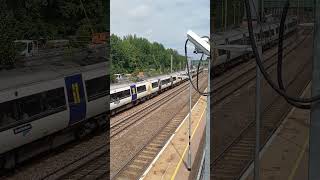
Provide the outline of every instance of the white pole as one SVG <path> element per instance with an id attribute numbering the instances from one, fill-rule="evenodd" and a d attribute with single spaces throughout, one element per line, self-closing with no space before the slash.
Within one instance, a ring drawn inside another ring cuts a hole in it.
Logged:
<path id="1" fill-rule="evenodd" d="M 227 22 L 228 24 L 227 17 L 227 11 L 228 5 L 227 4 L 227 0 L 225 0 L 225 28 L 224 26 L 226 32 L 227 26 Z"/>
<path id="2" fill-rule="evenodd" d="M 172 67 L 173 65 L 173 56 L 171 54 L 171 74 L 173 71 Z"/>
<path id="3" fill-rule="evenodd" d="M 207 109 L 206 124 L 205 147 L 205 167 L 204 176 L 206 180 L 208 179 L 209 180 L 210 178 L 210 125 L 210 94 L 208 93 L 207 100 Z M 207 92 L 209 92 L 210 92 L 210 71 L 211 67 L 210 64 L 211 58 L 209 58 L 208 63 L 208 83 Z"/>
<path id="4" fill-rule="evenodd" d="M 188 131 L 188 139 L 189 143 L 188 154 L 188 171 L 191 171 L 191 121 L 192 123 L 191 119 L 192 113 L 191 114 L 192 106 L 192 93 L 191 95 L 192 87 L 191 83 L 192 79 L 191 68 L 192 67 L 191 62 L 192 62 L 190 58 L 189 73 L 190 78 L 189 85 L 189 119 L 188 126 L 189 124 Z"/>

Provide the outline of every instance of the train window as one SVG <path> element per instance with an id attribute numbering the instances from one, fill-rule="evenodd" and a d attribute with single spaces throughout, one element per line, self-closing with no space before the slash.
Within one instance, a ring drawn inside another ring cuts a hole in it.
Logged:
<path id="1" fill-rule="evenodd" d="M 146 86 L 144 85 L 137 87 L 137 92 L 139 93 L 147 91 L 146 90 Z"/>
<path id="2" fill-rule="evenodd" d="M 110 100 L 111 103 L 116 101 L 119 100 L 126 98 L 131 96 L 129 88 L 128 90 L 123 91 L 112 94 L 111 93 Z"/>
<path id="3" fill-rule="evenodd" d="M 260 35 L 261 34 L 257 33 L 255 34 L 257 39 L 260 39 Z"/>
<path id="4" fill-rule="evenodd" d="M 126 98 L 131 96 L 129 88 L 128 90 L 122 91 L 121 99 Z"/>
<path id="5" fill-rule="evenodd" d="M 10 101 L 6 102 L 0 103 L 0 107 L 1 111 L 0 112 L 0 129 L 11 125 L 18 121 L 19 119 L 17 111 L 18 110 L 16 105 L 16 101 Z"/>
<path id="6" fill-rule="evenodd" d="M 47 91 L 40 93 L 24 97 L 11 101 L 0 104 L 0 110 L 1 108 L 0 117 L 0 127 L 19 122 L 21 120 L 36 120 L 54 113 L 60 112 L 66 109 L 66 105 L 64 92 L 64 88 L 62 87 L 56 89 Z"/>
<path id="7" fill-rule="evenodd" d="M 39 114 L 43 112 L 41 101 L 42 97 L 40 92 L 39 94 L 37 94 L 21 98 L 20 100 L 19 98 L 19 107 L 21 112 L 20 113 L 20 119 L 28 119 L 28 118 Z"/>
<path id="8" fill-rule="evenodd" d="M 60 108 L 65 106 L 66 104 L 64 92 L 64 88 L 56 88 L 58 89 L 51 90 L 46 92 L 42 94 L 42 103 L 43 109 L 47 110 L 45 111 L 50 111 L 54 109 Z"/>
<path id="9" fill-rule="evenodd" d="M 154 82 L 153 84 L 152 82 L 152 88 L 157 88 L 158 86 L 158 82 Z"/>
<path id="10" fill-rule="evenodd" d="M 163 82 L 160 84 L 164 85 L 170 83 L 170 79 L 166 79 L 161 81 Z"/>
<path id="11" fill-rule="evenodd" d="M 275 35 L 274 30 L 269 30 L 271 31 L 271 35 L 274 36 Z"/>
<path id="12" fill-rule="evenodd" d="M 89 80 L 86 81 L 86 90 L 88 98 L 88 101 L 91 101 L 99 98 L 104 97 L 107 95 L 108 85 L 108 78 L 107 76 L 104 76 L 100 77 Z"/>
<path id="13" fill-rule="evenodd" d="M 116 98 L 117 96 L 116 97 L 117 93 L 113 93 L 115 94 L 110 94 L 110 103 L 112 103 L 116 101 L 118 99 Z"/>
<path id="14" fill-rule="evenodd" d="M 219 56 L 221 56 L 225 54 L 226 54 L 226 50 L 223 50 L 219 49 L 218 52 Z"/>

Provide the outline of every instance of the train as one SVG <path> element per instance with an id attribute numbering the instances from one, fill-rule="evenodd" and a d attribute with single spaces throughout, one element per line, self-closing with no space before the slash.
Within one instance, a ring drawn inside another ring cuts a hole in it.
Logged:
<path id="1" fill-rule="evenodd" d="M 159 94 L 167 90 L 179 85 L 189 79 L 187 71 L 182 71 L 164 75 L 150 78 L 140 82 L 134 83 L 128 83 L 112 85 L 110 87 L 110 108 L 111 116 L 138 104 Z M 197 69 L 190 69 L 190 75 L 194 77 L 197 74 Z M 198 73 L 201 73 L 204 69 L 201 67 Z"/>
<path id="2" fill-rule="evenodd" d="M 107 124 L 106 116 L 107 114 L 107 96 L 109 93 L 109 87 L 110 77 L 106 71 L 107 66 L 106 62 L 85 66 L 70 64 L 63 66 L 62 64 L 33 67 L 19 68 L 8 71 L 0 71 L 0 84 L 5 85 L 0 87 L 0 169 L 13 169 L 17 164 L 26 160 L 42 152 L 50 150 L 77 138 L 81 138 L 99 128 L 104 128 Z"/>
<path id="3" fill-rule="evenodd" d="M 217 58 L 213 60 L 213 65 L 215 69 L 214 72 L 215 74 L 219 74 L 223 72 L 234 65 L 238 63 L 240 59 L 245 60 L 249 60 L 253 55 L 252 53 L 241 51 L 230 51 L 219 49 L 217 53 Z M 247 28 L 248 27 L 240 27 L 226 32 L 219 32 L 213 34 L 213 38 L 214 44 L 219 45 L 246 45 L 250 44 L 249 34 Z M 280 24 L 279 22 L 272 21 L 270 22 L 263 23 L 262 28 L 258 25 L 254 26 L 254 34 L 257 41 L 262 44 L 263 50 L 267 49 L 271 47 L 276 44 L 279 36 L 279 32 Z M 296 17 L 288 17 L 285 23 L 285 29 L 284 33 L 285 37 L 286 37 L 296 31 L 298 22 Z M 260 33 L 262 30 L 262 34 Z"/>

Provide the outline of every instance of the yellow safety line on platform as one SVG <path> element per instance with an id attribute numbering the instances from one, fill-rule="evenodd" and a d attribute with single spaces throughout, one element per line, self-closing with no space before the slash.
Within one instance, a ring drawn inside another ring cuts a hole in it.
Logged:
<path id="1" fill-rule="evenodd" d="M 297 171 L 298 166 L 300 163 L 305 152 L 307 146 L 309 142 L 309 138 L 306 138 L 306 140 L 303 146 L 303 148 L 299 155 L 298 159 L 296 160 L 295 165 L 292 171 L 291 172 L 289 177 L 288 180 L 292 180 L 295 174 L 296 174 L 296 169 Z"/>
<path id="2" fill-rule="evenodd" d="M 174 179 L 180 167 L 186 152 L 187 152 L 188 148 L 188 145 L 187 145 L 182 155 L 176 168 L 173 175 L 172 174 L 171 180 L 175 180 Z M 197 124 L 192 134 L 191 139 L 191 141 L 193 137 L 202 119 L 204 113 L 206 109 L 205 107 L 201 115 L 200 119 Z"/>

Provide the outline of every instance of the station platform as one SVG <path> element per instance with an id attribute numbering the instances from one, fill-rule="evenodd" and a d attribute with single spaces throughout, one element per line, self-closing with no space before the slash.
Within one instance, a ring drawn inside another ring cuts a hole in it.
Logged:
<path id="1" fill-rule="evenodd" d="M 188 131 L 189 113 L 185 118 L 175 132 L 171 137 L 155 159 L 140 179 L 148 180 L 152 180 L 181 179 L 195 179 L 191 177 L 195 176 L 198 170 L 195 166 L 199 167 L 203 151 L 205 130 L 206 111 L 207 101 L 206 97 L 201 96 L 197 102 L 192 108 L 191 117 L 192 122 L 191 125 L 191 152 L 192 166 L 191 171 L 188 171 L 187 165 L 188 155 Z"/>
<path id="2" fill-rule="evenodd" d="M 308 179 L 308 174 L 309 138 L 310 110 L 305 110 L 294 108 L 293 107 L 282 123 L 267 143 L 263 149 L 260 154 L 260 180 L 303 180 Z M 253 180 L 253 162 L 242 177 L 241 180 Z M 302 97 L 310 97 L 311 91 L 311 83 L 310 83 L 303 92 Z"/>

